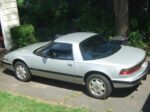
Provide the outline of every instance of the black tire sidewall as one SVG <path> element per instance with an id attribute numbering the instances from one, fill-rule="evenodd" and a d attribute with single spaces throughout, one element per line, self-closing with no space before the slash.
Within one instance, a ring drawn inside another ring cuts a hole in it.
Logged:
<path id="1" fill-rule="evenodd" d="M 31 79 L 31 75 L 28 68 L 24 63 L 19 61 L 20 62 L 16 62 L 14 66 L 15 72 L 15 77 L 19 80 L 25 82 L 29 81 Z M 19 64 L 20 65 L 24 67 L 26 71 L 27 75 L 28 76 L 24 79 L 20 79 L 16 73 L 16 68 Z"/>
<path id="2" fill-rule="evenodd" d="M 92 97 L 100 99 L 105 99 L 110 95 L 112 91 L 112 87 L 110 81 L 106 78 L 103 76 L 99 74 L 93 74 L 89 76 L 86 81 L 86 88 L 88 92 Z M 93 78 L 97 78 L 103 81 L 106 87 L 106 90 L 104 94 L 99 96 L 98 95 L 94 95 L 90 90 L 89 87 L 89 83 Z"/>

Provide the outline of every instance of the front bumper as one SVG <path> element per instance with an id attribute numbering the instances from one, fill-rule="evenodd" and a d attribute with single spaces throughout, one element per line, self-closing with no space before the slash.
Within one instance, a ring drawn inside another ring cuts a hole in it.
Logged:
<path id="1" fill-rule="evenodd" d="M 11 63 L 6 62 L 3 60 L 1 61 L 3 66 L 8 69 L 11 69 L 12 71 L 12 67 L 13 68 Z"/>
<path id="2" fill-rule="evenodd" d="M 149 69 L 150 71 L 150 63 L 148 63 L 148 65 L 146 69 L 141 75 L 141 77 L 133 81 L 113 81 L 113 84 L 114 88 L 125 88 L 132 87 L 140 83 L 142 79 L 143 80 L 146 79 L 148 72 L 150 72 Z"/>

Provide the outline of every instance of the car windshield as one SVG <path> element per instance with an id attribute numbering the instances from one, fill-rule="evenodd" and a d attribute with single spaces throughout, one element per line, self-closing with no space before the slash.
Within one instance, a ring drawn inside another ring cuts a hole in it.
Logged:
<path id="1" fill-rule="evenodd" d="M 118 51 L 121 47 L 120 45 L 113 43 L 110 42 L 104 39 L 100 36 L 98 35 L 94 35 L 96 36 L 93 36 L 87 39 L 80 43 L 80 49 L 84 60 L 90 60 L 102 58 L 109 56 L 113 54 Z"/>
<path id="2" fill-rule="evenodd" d="M 34 51 L 34 54 L 37 54 L 42 51 L 48 48 L 52 43 L 51 42 L 39 48 Z"/>

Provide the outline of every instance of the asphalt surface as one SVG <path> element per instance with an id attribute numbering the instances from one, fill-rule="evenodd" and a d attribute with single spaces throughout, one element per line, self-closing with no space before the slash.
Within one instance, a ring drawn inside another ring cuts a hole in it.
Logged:
<path id="1" fill-rule="evenodd" d="M 60 104 L 73 107 L 82 107 L 86 108 L 90 110 L 90 112 L 143 112 L 150 112 L 150 88 L 149 84 L 150 80 L 150 71 L 149 73 L 146 80 L 141 82 L 141 84 L 133 88 L 125 89 L 115 89 L 112 94 L 109 98 L 105 100 L 101 100 L 90 97 L 87 93 L 84 86 L 77 85 L 69 83 L 54 80 L 37 77 L 35 77 L 29 82 L 21 82 L 15 79 L 14 74 L 13 72 L 4 68 L 0 65 L 0 91 L 8 91 L 17 94 L 33 98 L 40 100 L 44 102 L 55 104 Z"/>

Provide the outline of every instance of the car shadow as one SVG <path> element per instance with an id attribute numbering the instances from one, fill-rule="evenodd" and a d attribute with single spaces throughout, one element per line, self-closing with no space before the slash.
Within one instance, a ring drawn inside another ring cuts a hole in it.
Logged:
<path id="1" fill-rule="evenodd" d="M 39 83 L 48 85 L 57 87 L 67 89 L 78 91 L 83 91 L 84 93 L 85 89 L 84 86 L 80 85 L 67 82 L 55 80 L 54 79 L 50 79 L 41 77 L 34 76 L 32 80 L 33 81 Z"/>
<path id="2" fill-rule="evenodd" d="M 57 87 L 66 89 L 78 91 L 82 92 L 88 96 L 90 97 L 86 90 L 85 86 L 71 83 L 62 81 L 55 80 L 46 78 L 38 77 L 33 76 L 35 77 L 32 79 L 32 81 L 48 85 Z M 138 86 L 138 85 L 136 86 L 131 88 L 119 89 L 113 89 L 113 91 L 110 97 L 125 97 L 129 95 L 133 92 L 137 90 Z"/>
<path id="3" fill-rule="evenodd" d="M 150 105 L 149 107 L 150 103 L 150 93 L 145 103 L 144 104 L 142 109 L 141 112 L 150 112 Z"/>
<path id="4" fill-rule="evenodd" d="M 85 86 L 71 83 L 67 82 L 60 81 L 46 78 L 34 76 L 31 81 L 47 85 L 57 87 L 71 90 L 78 91 L 79 91 L 85 94 L 90 97 L 86 90 Z M 136 91 L 139 85 L 136 86 L 131 88 L 119 89 L 113 89 L 113 91 L 111 95 L 109 96 L 112 97 L 116 97 L 123 98 L 129 96 L 132 92 Z M 10 70 L 6 69 L 3 71 L 4 74 L 9 75 L 14 77 L 14 72 Z"/>
<path id="5" fill-rule="evenodd" d="M 62 88 L 67 89 L 78 91 L 83 91 L 84 92 L 85 91 L 85 87 L 81 85 L 71 83 L 67 82 L 60 81 L 46 78 L 36 76 L 32 77 L 32 80 L 30 81 L 35 82 L 47 85 L 52 86 L 58 87 Z M 15 75 L 13 71 L 6 69 L 2 71 L 4 72 L 3 73 L 7 75 L 11 76 L 15 78 Z"/>
<path id="6" fill-rule="evenodd" d="M 147 63 L 149 64 L 149 68 L 148 75 L 150 75 L 150 61 Z"/>
<path id="7" fill-rule="evenodd" d="M 129 88 L 122 88 L 114 89 L 111 95 L 111 97 L 117 97 L 121 98 L 122 97 L 126 97 L 133 93 L 134 91 L 138 91 L 138 88 L 141 83 L 133 87 Z"/>
<path id="8" fill-rule="evenodd" d="M 150 70 L 149 68 L 148 75 L 150 75 Z"/>
<path id="9" fill-rule="evenodd" d="M 8 69 L 4 69 L 2 72 L 7 75 L 12 76 L 14 76 L 15 75 L 13 71 Z"/>

